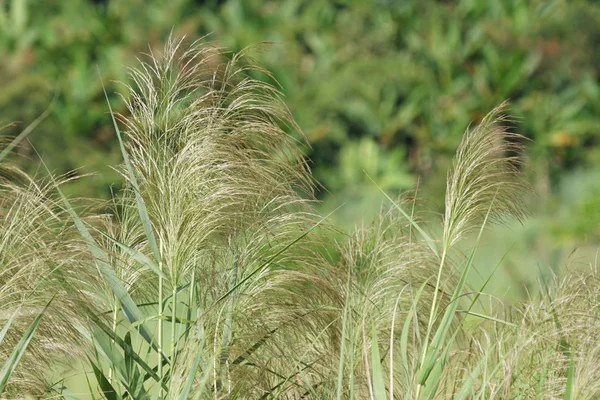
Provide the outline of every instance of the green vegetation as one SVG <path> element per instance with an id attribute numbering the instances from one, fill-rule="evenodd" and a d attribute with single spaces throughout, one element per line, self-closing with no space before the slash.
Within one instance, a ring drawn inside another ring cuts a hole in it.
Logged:
<path id="1" fill-rule="evenodd" d="M 289 108 L 312 146 L 305 154 L 312 160 L 315 177 L 329 190 L 316 193 L 326 214 L 343 202 L 348 204 L 332 218 L 350 230 L 363 214 L 374 217 L 380 200 L 379 190 L 369 181 L 363 170 L 384 190 L 394 195 L 413 186 L 418 176 L 426 183 L 421 189 L 441 210 L 446 170 L 466 125 L 481 118 L 504 99 L 509 99 L 517 130 L 533 140 L 528 151 L 535 189 L 548 202 L 532 202 L 534 212 L 542 215 L 536 237 L 550 236 L 545 248 L 569 241 L 567 255 L 575 243 L 598 241 L 599 235 L 598 181 L 600 106 L 598 42 L 600 37 L 600 7 L 596 1 L 538 0 L 479 1 L 301 0 L 170 0 L 167 5 L 158 0 L 45 0 L 42 5 L 30 0 L 5 0 L 0 7 L 0 68 L 0 120 L 27 123 L 40 115 L 57 92 L 55 110 L 31 141 L 42 153 L 51 170 L 58 172 L 99 173 L 94 179 L 72 181 L 64 190 L 72 195 L 110 198 L 110 185 L 120 188 L 119 176 L 106 166 L 120 162 L 118 142 L 106 114 L 106 104 L 97 73 L 99 67 L 114 109 L 127 114 L 124 102 L 115 93 L 126 95 L 124 88 L 113 81 L 127 81 L 126 69 L 141 52 L 160 51 L 169 32 L 194 39 L 206 35 L 218 45 L 237 51 L 260 42 L 272 41 L 267 50 L 254 55 L 281 84 Z M 24 142 L 18 152 L 35 159 L 35 151 Z M 34 172 L 37 164 L 18 161 L 29 172 Z M 16 134 L 22 127 L 6 129 L 5 134 Z"/>
<path id="2" fill-rule="evenodd" d="M 1 369 L 0 378 L 11 375 L 2 397 L 17 398 L 29 395 L 43 398 L 296 399 L 452 399 L 495 398 L 499 399 L 598 398 L 600 387 L 597 301 L 599 282 L 594 264 L 584 271 L 540 283 L 540 295 L 513 306 L 485 294 L 486 285 L 470 289 L 468 283 L 485 229 L 525 218 L 524 138 L 507 130 L 506 104 L 501 104 L 464 133 L 447 176 L 444 213 L 439 221 L 426 219 L 416 190 L 399 196 L 374 222 L 334 241 L 329 221 L 314 210 L 314 184 L 298 139 L 303 136 L 266 71 L 249 56 L 251 49 L 235 54 L 201 41 L 188 47 L 170 39 L 165 49 L 131 72 L 132 84 L 125 99 L 126 112 L 112 120 L 124 163 L 118 170 L 126 184 L 110 201 L 73 200 L 62 190 L 72 177 L 28 175 L 4 159 L 0 165 L 0 317 L 3 322 L 0 365 L 11 365 L 14 355 L 30 343 L 14 372 Z M 73 390 L 73 381 L 85 382 L 86 389 Z"/>

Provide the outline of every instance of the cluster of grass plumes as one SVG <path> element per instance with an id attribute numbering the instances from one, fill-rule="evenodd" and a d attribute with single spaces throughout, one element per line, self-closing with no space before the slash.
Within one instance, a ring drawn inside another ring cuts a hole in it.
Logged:
<path id="1" fill-rule="evenodd" d="M 596 265 L 586 269 L 579 269 L 562 278 L 554 277 L 549 284 L 540 280 L 539 284 L 544 288 L 538 297 L 512 311 L 513 322 L 518 324 L 518 328 L 500 329 L 490 336 L 494 346 L 491 358 L 501 362 L 499 367 L 492 371 L 485 388 L 481 389 L 484 397 L 507 398 L 561 398 L 594 399 L 600 395 L 600 369 L 596 360 L 600 350 L 597 338 L 600 326 L 597 301 L 599 284 Z"/>
<path id="2" fill-rule="evenodd" d="M 275 88 L 255 78 L 256 74 L 269 77 L 246 53 L 236 54 L 198 42 L 183 51 L 181 41 L 169 41 L 164 52 L 133 70 L 127 115 L 120 116 L 124 134 L 114 120 L 123 153 L 125 188 L 114 198 L 110 215 L 76 212 L 54 177 L 41 187 L 19 171 L 1 181 L 0 319 L 15 319 L 0 352 L 0 363 L 5 364 L 33 318 L 44 316 L 4 395 L 15 398 L 27 393 L 39 396 L 52 388 L 54 396 L 66 396 L 63 384 L 48 388 L 48 371 L 57 362 L 75 358 L 84 365 L 90 397 L 145 399 L 299 398 L 376 399 L 556 398 L 596 393 L 598 369 L 593 362 L 597 353 L 596 279 L 574 279 L 554 284 L 538 299 L 515 309 L 473 311 L 484 290 L 465 286 L 483 230 L 491 224 L 524 217 L 521 137 L 506 130 L 505 104 L 492 111 L 476 128 L 467 131 L 448 177 L 446 208 L 437 238 L 415 214 L 414 200 L 401 196 L 370 226 L 359 228 L 340 243 L 332 243 L 324 220 L 313 211 L 313 183 L 298 142 L 285 130 L 299 131 Z M 465 254 L 456 247 L 461 240 L 470 240 L 472 252 Z M 2 367 L 0 378 L 11 375 Z"/>
<path id="3" fill-rule="evenodd" d="M 7 395 L 18 395 L 24 392 L 39 395 L 47 393 L 50 388 L 48 372 L 65 368 L 66 364 L 84 356 L 91 347 L 86 345 L 76 326 L 87 326 L 87 318 L 78 312 L 76 299 L 70 292 L 71 286 L 66 282 L 79 282 L 79 287 L 84 291 L 99 281 L 83 266 L 91 260 L 82 250 L 78 236 L 72 225 L 72 221 L 57 201 L 55 190 L 57 182 L 35 180 L 8 164 L 2 162 L 0 184 L 0 321 L 5 330 L 0 338 L 0 361 L 7 361 L 27 329 L 42 311 L 47 316 L 41 322 L 25 356 L 21 360 L 20 367 L 6 387 Z"/>

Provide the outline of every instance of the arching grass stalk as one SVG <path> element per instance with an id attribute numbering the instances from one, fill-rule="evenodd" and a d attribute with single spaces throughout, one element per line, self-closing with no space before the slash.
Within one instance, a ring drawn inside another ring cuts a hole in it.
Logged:
<path id="1" fill-rule="evenodd" d="M 507 120 L 502 114 L 506 106 L 505 102 L 487 115 L 475 129 L 466 132 L 454 158 L 453 167 L 448 175 L 447 183 L 441 255 L 433 300 L 431 306 L 419 370 L 419 383 L 416 394 L 418 399 L 421 391 L 436 363 L 447 332 L 453 319 L 459 296 L 471 266 L 475 250 L 487 223 L 502 222 L 511 216 L 519 220 L 524 216 L 523 195 L 527 188 L 518 166 L 521 161 L 522 146 L 518 142 L 520 135 L 509 133 L 501 123 Z M 479 235 L 456 288 L 450 304 L 431 343 L 429 341 L 438 309 L 438 293 L 441 288 L 441 281 L 448 255 L 454 245 L 462 238 L 479 226 Z"/>

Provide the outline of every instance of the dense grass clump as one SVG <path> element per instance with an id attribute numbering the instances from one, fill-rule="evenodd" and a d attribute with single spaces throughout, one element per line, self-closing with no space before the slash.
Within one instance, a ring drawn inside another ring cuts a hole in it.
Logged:
<path id="1" fill-rule="evenodd" d="M 184 50 L 181 42 L 170 40 L 163 52 L 132 70 L 128 114 L 113 119 L 125 162 L 119 169 L 127 184 L 107 207 L 111 212 L 97 215 L 93 201 L 84 209 L 75 208 L 61 190 L 64 181 L 56 177 L 32 178 L 5 163 L 2 167 L 0 210 L 0 336 L 1 390 L 5 397 L 91 398 L 254 399 L 339 399 L 594 398 L 599 393 L 597 293 L 598 281 L 593 268 L 586 276 L 569 276 L 546 285 L 542 295 L 518 307 L 486 306 L 484 288 L 468 288 L 466 284 L 483 230 L 497 223 L 524 218 L 523 196 L 528 190 L 522 172 L 522 137 L 507 130 L 504 104 L 492 111 L 477 127 L 466 131 L 448 176 L 444 214 L 435 230 L 415 212 L 416 194 L 401 195 L 372 225 L 360 227 L 342 240 L 333 241 L 332 229 L 312 208 L 314 183 L 297 139 L 302 136 L 276 88 L 256 78 L 269 75 L 248 56 L 249 50 L 236 54 L 199 42 Z M 68 365 L 84 366 L 77 379 L 87 384 L 87 395 L 73 395 Z"/>

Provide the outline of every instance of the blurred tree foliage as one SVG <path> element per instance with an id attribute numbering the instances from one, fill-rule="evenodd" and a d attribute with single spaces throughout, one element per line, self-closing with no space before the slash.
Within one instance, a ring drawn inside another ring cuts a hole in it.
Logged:
<path id="1" fill-rule="evenodd" d="M 425 177 L 434 194 L 444 183 L 444 171 L 464 129 L 506 98 L 511 100 L 516 129 L 534 140 L 529 150 L 537 191 L 543 196 L 553 194 L 569 171 L 600 168 L 600 88 L 600 4 L 591 0 L 420 1 L 414 0 L 291 0 L 283 1 L 251 0 L 209 1 L 169 0 L 92 1 L 88 0 L 7 0 L 0 2 L 0 120 L 30 122 L 45 109 L 57 90 L 58 100 L 51 118 L 35 132 L 32 141 L 52 168 L 62 172 L 82 167 L 82 172 L 103 171 L 96 179 L 83 180 L 70 189 L 82 195 L 108 196 L 108 185 L 118 179 L 106 166 L 120 161 L 96 67 L 108 86 L 114 108 L 123 112 L 119 85 L 110 82 L 127 80 L 126 67 L 142 52 L 159 47 L 170 33 L 196 38 L 209 34 L 208 39 L 235 51 L 258 42 L 275 42 L 266 50 L 255 54 L 281 84 L 286 100 L 313 148 L 307 150 L 318 180 L 329 190 L 321 193 L 326 208 L 346 200 L 352 204 L 341 211 L 341 219 L 351 218 L 355 211 L 382 199 L 368 175 L 383 189 L 391 193 L 413 186 L 416 175 Z M 573 213 L 600 216 L 600 206 L 583 184 L 582 199 Z M 577 236 L 600 232 L 589 220 L 567 231 Z M 24 145 L 20 151 L 33 158 L 33 150 Z M 4 130 L 14 135 L 19 127 Z"/>

